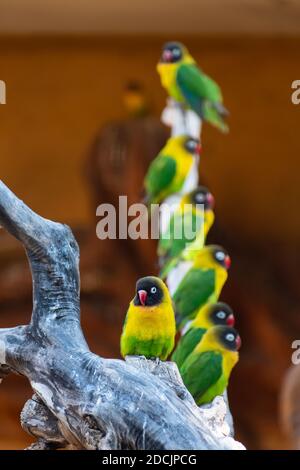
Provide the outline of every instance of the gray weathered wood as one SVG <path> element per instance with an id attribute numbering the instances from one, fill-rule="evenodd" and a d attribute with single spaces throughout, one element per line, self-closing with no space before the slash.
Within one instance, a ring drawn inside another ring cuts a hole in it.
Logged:
<path id="1" fill-rule="evenodd" d="M 27 402 L 21 416 L 22 427 L 38 439 L 32 448 L 45 448 L 68 447 L 91 449 L 218 449 L 239 448 L 243 447 L 231 438 L 225 428 L 218 433 L 215 428 L 219 418 L 224 425 L 225 418 L 220 411 L 220 403 L 205 410 L 198 409 L 189 393 L 185 390 L 174 363 L 155 364 L 142 358 L 130 358 L 126 361 L 103 359 L 90 351 L 83 335 L 80 324 L 79 277 L 79 251 L 78 246 L 69 227 L 43 218 L 36 214 L 14 195 L 4 184 L 0 181 L 0 224 L 24 245 L 30 264 L 33 282 L 33 311 L 29 325 L 0 330 L 0 381 L 10 372 L 20 373 L 29 380 L 34 392 L 32 399 Z"/>

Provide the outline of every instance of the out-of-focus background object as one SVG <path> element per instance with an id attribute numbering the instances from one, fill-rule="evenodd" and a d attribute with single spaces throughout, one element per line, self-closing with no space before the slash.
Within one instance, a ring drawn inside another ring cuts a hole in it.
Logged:
<path id="1" fill-rule="evenodd" d="M 299 398 L 300 394 L 300 369 L 299 364 L 290 367 L 285 375 L 283 379 L 280 400 L 280 411 L 281 423 L 286 434 L 290 439 L 294 447 L 300 450 L 300 402 Z"/>
<path id="2" fill-rule="evenodd" d="M 295 438 L 284 431 L 279 415 L 279 395 L 285 375 L 291 363 L 292 341 L 300 338 L 299 304 L 300 222 L 298 207 L 300 198 L 299 171 L 300 141 L 298 137 L 300 108 L 291 102 L 291 82 L 299 78 L 300 46 L 300 3 L 292 0 L 231 0 L 179 1 L 154 0 L 149 4 L 132 0 L 128 2 L 85 0 L 75 2 L 2 0 L 0 10 L 0 79 L 6 81 L 8 104 L 0 106 L 0 156 L 1 178 L 36 211 L 46 217 L 68 223 L 75 232 L 81 248 L 82 300 L 82 324 L 92 350 L 107 357 L 119 357 L 119 338 L 126 307 L 133 294 L 136 277 L 156 272 L 155 241 L 109 240 L 101 241 L 96 238 L 96 208 L 102 201 L 117 205 L 119 195 L 128 195 L 129 204 L 141 200 L 143 176 L 150 161 L 163 145 L 169 131 L 158 120 L 166 98 L 155 69 L 163 42 L 172 38 L 186 43 L 201 67 L 222 86 L 226 106 L 230 111 L 230 134 L 226 137 L 204 123 L 200 181 L 209 187 L 216 199 L 216 223 L 209 236 L 209 242 L 223 243 L 233 260 L 230 276 L 222 297 L 236 312 L 238 328 L 243 339 L 241 359 L 232 376 L 229 393 L 238 439 L 251 449 L 295 448 Z M 31 306 L 31 282 L 26 259 L 21 247 L 2 230 L 0 234 L 0 326 L 4 327 L 28 322 Z M 23 378 L 10 376 L 0 386 L 0 448 L 24 448 L 31 439 L 20 429 L 18 415 L 31 390 Z M 298 398 L 294 393 L 289 411 Z"/>

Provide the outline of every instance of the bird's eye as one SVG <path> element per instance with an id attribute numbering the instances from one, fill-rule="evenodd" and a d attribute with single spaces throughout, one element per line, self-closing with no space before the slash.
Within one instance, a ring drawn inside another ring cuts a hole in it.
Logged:
<path id="1" fill-rule="evenodd" d="M 203 202 L 205 198 L 204 195 L 205 194 L 199 193 L 197 194 L 196 194 L 195 198 L 197 202 Z"/>
<path id="2" fill-rule="evenodd" d="M 173 50 L 173 55 L 177 57 L 180 56 L 181 52 L 178 48 L 174 49 Z"/>
<path id="3" fill-rule="evenodd" d="M 230 342 L 233 342 L 235 340 L 235 336 L 231 333 L 228 333 L 226 336 L 226 340 Z"/>
<path id="4" fill-rule="evenodd" d="M 217 251 L 215 255 L 215 258 L 219 261 L 224 261 L 225 257 L 225 253 L 221 251 Z"/>
<path id="5" fill-rule="evenodd" d="M 151 293 L 154 294 L 157 292 L 157 288 L 156 287 L 152 287 L 151 289 Z"/>
<path id="6" fill-rule="evenodd" d="M 192 140 L 188 140 L 185 145 L 187 150 L 192 153 L 195 151 L 196 147 L 196 143 Z"/>
<path id="7" fill-rule="evenodd" d="M 217 317 L 220 319 L 224 319 L 226 316 L 225 312 L 221 311 L 220 310 L 217 314 Z"/>

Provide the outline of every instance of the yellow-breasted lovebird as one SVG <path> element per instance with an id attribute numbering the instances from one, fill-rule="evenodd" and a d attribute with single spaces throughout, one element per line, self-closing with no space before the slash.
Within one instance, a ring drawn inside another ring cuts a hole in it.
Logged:
<path id="1" fill-rule="evenodd" d="M 238 361 L 239 357 L 238 351 L 241 344 L 241 340 L 237 331 L 231 327 L 223 326 L 216 326 L 207 330 L 193 351 L 182 364 L 180 371 L 184 384 L 192 395 L 198 405 L 209 403 L 218 395 L 221 395 L 227 387 L 231 371 Z"/>
<path id="2" fill-rule="evenodd" d="M 138 280 L 136 286 L 136 292 L 134 297 L 130 303 L 125 320 L 121 337 L 121 353 L 123 357 L 130 355 L 141 355 L 147 358 L 159 358 L 164 361 L 171 352 L 174 346 L 176 330 L 174 312 L 170 295 L 167 287 L 161 279 L 153 276 L 148 276 Z"/>
<path id="3" fill-rule="evenodd" d="M 218 303 L 206 304 L 200 309 L 193 321 L 191 321 L 183 335 L 180 339 L 173 353 L 171 358 L 177 365 L 179 369 L 185 360 L 194 349 L 208 329 L 217 325 L 233 327 L 235 322 L 234 314 L 231 308 L 224 302 L 216 302 Z"/>
<path id="4" fill-rule="evenodd" d="M 200 118 L 205 120 L 224 132 L 228 131 L 228 127 L 224 119 L 229 113 L 223 105 L 223 99 L 221 90 L 217 83 L 204 73 L 197 65 L 195 61 L 185 46 L 178 42 L 169 42 L 164 45 L 161 57 L 157 67 L 161 80 L 162 86 L 167 90 L 168 94 L 178 102 L 183 103 L 196 112 Z"/>
<path id="5" fill-rule="evenodd" d="M 179 205 L 171 217 L 167 228 L 160 236 L 158 247 L 158 253 L 160 260 L 160 267 L 164 266 L 164 270 L 168 270 L 166 265 L 169 260 L 179 256 L 181 252 L 185 249 L 187 245 L 193 242 L 198 235 L 199 239 L 198 248 L 202 248 L 204 246 L 207 234 L 211 227 L 214 221 L 214 198 L 208 189 L 204 186 L 200 186 L 188 193 L 181 198 Z"/>
<path id="6" fill-rule="evenodd" d="M 169 138 L 166 144 L 150 165 L 147 173 L 145 177 L 144 184 L 146 195 L 145 199 L 148 204 L 155 203 L 159 203 L 168 196 L 177 192 L 181 192 L 188 179 L 189 174 L 195 169 L 195 164 L 198 168 L 198 161 L 201 148 L 199 141 L 186 135 L 181 135 Z"/>
<path id="7" fill-rule="evenodd" d="M 229 256 L 225 249 L 217 245 L 208 245 L 199 250 L 190 248 L 192 244 L 185 249 L 177 266 L 172 271 L 168 277 L 168 284 L 175 307 L 178 324 L 184 324 L 189 320 L 194 318 L 201 307 L 207 303 L 217 302 L 225 281 L 226 282 L 231 261 Z M 175 280 L 174 284 L 172 276 Z"/>

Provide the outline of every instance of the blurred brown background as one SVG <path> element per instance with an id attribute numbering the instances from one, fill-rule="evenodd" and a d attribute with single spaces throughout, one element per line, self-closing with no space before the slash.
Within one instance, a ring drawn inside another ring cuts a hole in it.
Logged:
<path id="1" fill-rule="evenodd" d="M 229 393 L 238 436 L 250 448 L 293 448 L 295 443 L 283 432 L 279 416 L 279 397 L 284 375 L 291 363 L 291 341 L 300 338 L 299 302 L 299 252 L 300 222 L 298 204 L 300 199 L 299 168 L 300 141 L 298 137 L 300 107 L 291 103 L 291 82 L 299 78 L 300 48 L 300 9 L 297 2 L 279 1 L 228 2 L 214 1 L 201 7 L 190 0 L 183 9 L 176 1 L 170 11 L 164 1 L 140 11 L 135 2 L 113 2 L 115 15 L 105 3 L 79 2 L 73 11 L 66 11 L 56 2 L 42 7 L 32 0 L 27 2 L 26 10 L 17 0 L 3 3 L 0 22 L 0 77 L 7 84 L 7 104 L 0 107 L 0 157 L 1 177 L 26 203 L 43 216 L 70 224 L 81 244 L 82 308 L 83 328 L 94 351 L 105 356 L 119 357 L 118 339 L 126 307 L 133 294 L 135 278 L 156 271 L 154 244 L 143 242 L 100 241 L 96 237 L 96 207 L 102 202 L 116 202 L 118 194 L 128 194 L 130 202 L 139 201 L 142 185 L 142 179 L 149 162 L 162 146 L 168 131 L 161 126 L 158 119 L 165 102 L 165 92 L 161 88 L 155 68 L 162 43 L 169 39 L 183 40 L 204 70 L 218 81 L 224 93 L 226 107 L 230 110 L 230 135 L 224 136 L 205 124 L 202 135 L 204 152 L 201 162 L 201 177 L 215 195 L 217 221 L 209 240 L 224 244 L 232 256 L 233 266 L 222 299 L 229 302 L 237 313 L 237 326 L 243 338 L 241 360 L 233 375 Z M 31 308 L 31 280 L 22 247 L 2 231 L 0 235 L 0 323 L 3 327 L 28 322 Z M 0 386 L 0 448 L 22 448 L 31 441 L 20 428 L 18 415 L 31 390 L 25 380 L 18 377 L 8 377 Z M 130 118 L 123 105 L 124 86 L 132 79 L 142 83 L 151 112 L 147 117 Z M 107 156 L 119 153 L 123 156 L 119 162 Z"/>

